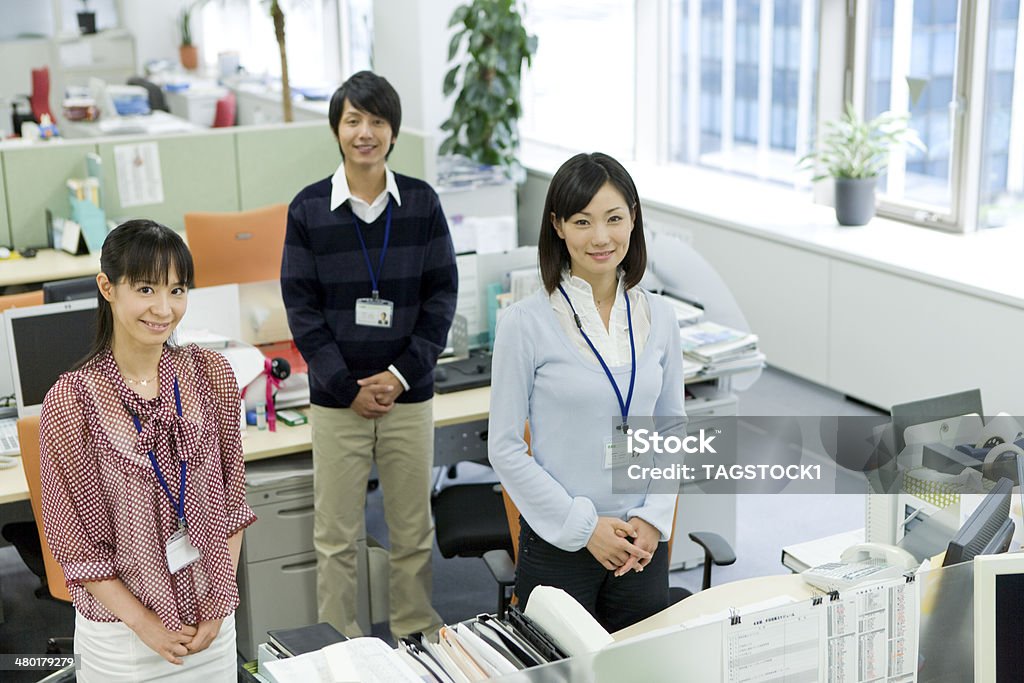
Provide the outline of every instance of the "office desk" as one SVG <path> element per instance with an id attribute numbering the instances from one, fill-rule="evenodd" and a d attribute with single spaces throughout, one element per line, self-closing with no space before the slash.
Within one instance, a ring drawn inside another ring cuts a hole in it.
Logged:
<path id="1" fill-rule="evenodd" d="M 99 255 L 73 256 L 63 251 L 52 249 L 40 249 L 34 258 L 19 258 L 0 261 L 0 288 L 13 285 L 31 284 L 94 275 L 99 272 Z"/>
<path id="2" fill-rule="evenodd" d="M 199 131 L 202 127 L 166 112 L 157 110 L 148 115 L 135 115 L 112 118 L 103 118 L 94 122 L 66 122 L 61 129 L 64 136 L 71 139 L 129 135 L 155 135 L 189 133 Z"/>
<path id="3" fill-rule="evenodd" d="M 299 453 L 311 450 L 311 428 L 309 424 L 292 427 L 280 424 L 276 432 L 260 431 L 250 427 L 242 440 L 244 459 L 248 462 L 294 453 Z M 474 389 L 434 396 L 434 418 L 435 428 L 451 427 L 488 419 L 490 387 Z M 21 466 L 0 470 L 0 505 L 28 499 L 28 488 L 23 469 Z M 445 465 L 465 459 L 448 452 L 435 453 L 435 464 Z"/>

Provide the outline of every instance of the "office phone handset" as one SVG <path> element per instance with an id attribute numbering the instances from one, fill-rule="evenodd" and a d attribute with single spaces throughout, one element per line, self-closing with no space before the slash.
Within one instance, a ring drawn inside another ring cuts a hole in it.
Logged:
<path id="1" fill-rule="evenodd" d="M 877 543 L 865 543 L 852 546 L 843 552 L 839 562 L 827 563 L 804 571 L 801 575 L 807 583 L 821 590 L 828 591 L 838 590 L 843 591 L 863 583 L 873 583 L 901 576 L 906 572 L 915 569 L 919 563 L 909 552 L 895 546 Z"/>

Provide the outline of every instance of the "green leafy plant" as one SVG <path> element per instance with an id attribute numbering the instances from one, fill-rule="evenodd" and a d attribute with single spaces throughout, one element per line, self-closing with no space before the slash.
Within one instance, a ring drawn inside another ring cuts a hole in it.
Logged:
<path id="1" fill-rule="evenodd" d="M 520 82 L 523 63 L 529 66 L 537 45 L 537 38 L 526 33 L 516 0 L 473 0 L 469 4 L 458 7 L 451 17 L 449 28 L 457 28 L 449 42 L 448 61 L 453 65 L 444 77 L 443 92 L 447 97 L 459 89 L 451 115 L 440 127 L 450 135 L 440 145 L 439 154 L 461 154 L 479 163 L 504 167 L 510 171 L 517 166 L 516 155 L 519 140 L 517 122 L 521 115 Z M 464 58 L 456 60 L 464 44 Z"/>
<path id="2" fill-rule="evenodd" d="M 190 46 L 193 44 L 192 35 L 192 28 L 191 24 L 193 13 L 204 5 L 206 0 L 196 0 L 183 6 L 179 14 L 178 23 L 178 27 L 180 35 L 180 46 Z"/>
<path id="3" fill-rule="evenodd" d="M 801 158 L 797 164 L 802 168 L 819 168 L 819 174 L 814 176 L 814 182 L 828 177 L 856 179 L 877 177 L 887 166 L 892 147 L 901 144 L 907 144 L 923 151 L 926 149 L 917 132 L 908 125 L 909 117 L 888 111 L 882 113 L 873 119 L 865 121 L 857 113 L 851 103 L 847 103 L 843 116 L 839 119 L 826 122 L 818 149 Z"/>

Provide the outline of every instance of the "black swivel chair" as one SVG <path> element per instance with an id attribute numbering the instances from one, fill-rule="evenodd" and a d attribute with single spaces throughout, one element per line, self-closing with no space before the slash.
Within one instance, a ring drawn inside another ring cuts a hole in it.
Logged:
<path id="1" fill-rule="evenodd" d="M 162 89 L 154 83 L 144 78 L 138 76 L 134 76 L 127 79 L 127 84 L 140 86 L 146 89 L 148 97 L 149 106 L 151 110 L 169 111 Z"/>

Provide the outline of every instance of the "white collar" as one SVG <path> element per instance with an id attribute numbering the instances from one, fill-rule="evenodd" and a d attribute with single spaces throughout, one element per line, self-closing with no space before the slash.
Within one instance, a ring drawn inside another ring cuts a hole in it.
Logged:
<path id="1" fill-rule="evenodd" d="M 333 211 L 350 199 L 362 200 L 352 194 L 348 184 L 345 172 L 344 162 L 342 162 L 331 179 L 332 187 L 330 206 L 330 210 Z M 371 205 L 376 204 L 385 194 L 391 194 L 395 199 L 397 204 L 401 207 L 401 199 L 394 173 L 385 165 L 386 186 L 384 192 L 373 201 Z"/>
<path id="2" fill-rule="evenodd" d="M 592 287 L 589 282 L 578 276 L 571 275 L 570 270 L 567 268 L 562 271 L 561 283 L 566 292 L 574 302 L 590 302 L 590 308 L 596 309 L 596 304 L 594 301 Z M 620 272 L 618 278 L 613 308 L 625 305 L 622 296 L 624 284 L 624 273 Z"/>

